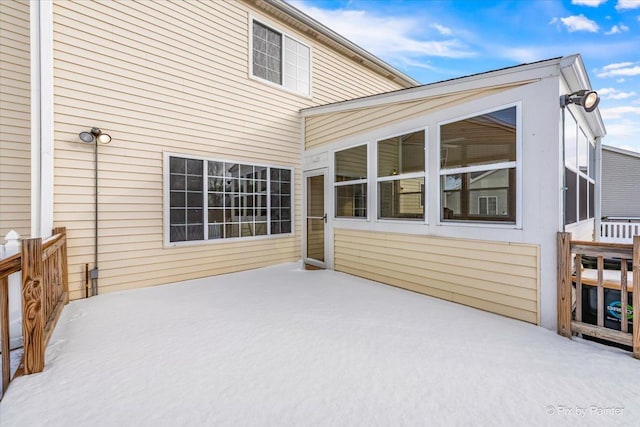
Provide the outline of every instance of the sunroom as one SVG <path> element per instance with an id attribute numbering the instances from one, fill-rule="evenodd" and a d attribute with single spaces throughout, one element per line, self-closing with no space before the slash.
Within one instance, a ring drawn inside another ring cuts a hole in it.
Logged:
<path id="1" fill-rule="evenodd" d="M 565 116 L 570 116 L 585 141 L 568 138 L 569 150 L 582 144 L 595 165 L 595 151 L 605 130 L 598 112 L 588 113 L 571 105 L 565 112 L 558 99 L 564 94 L 591 87 L 579 55 L 538 62 L 360 99 L 302 110 L 304 121 L 304 149 L 303 257 L 306 264 L 341 271 L 552 328 L 556 318 L 556 232 L 572 227 L 585 234 L 593 231 L 597 177 L 579 166 L 565 170 Z M 565 178 L 579 175 L 582 180 L 566 185 L 569 193 L 565 204 Z M 567 211 L 577 214 L 573 225 L 567 225 Z"/>

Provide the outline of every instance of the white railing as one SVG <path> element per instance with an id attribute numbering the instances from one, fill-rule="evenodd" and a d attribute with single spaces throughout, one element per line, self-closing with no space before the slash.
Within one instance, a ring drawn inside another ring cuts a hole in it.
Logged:
<path id="1" fill-rule="evenodd" d="M 600 229 L 600 242 L 625 243 L 632 243 L 634 235 L 640 235 L 640 221 L 632 222 L 608 222 L 602 221 Z"/>

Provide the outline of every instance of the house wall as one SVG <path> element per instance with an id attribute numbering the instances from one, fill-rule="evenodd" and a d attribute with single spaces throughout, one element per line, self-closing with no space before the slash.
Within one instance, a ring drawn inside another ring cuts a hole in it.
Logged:
<path id="1" fill-rule="evenodd" d="M 522 74 L 524 82 L 517 86 L 513 76 L 489 77 L 484 90 L 481 83 L 475 83 L 472 96 L 460 100 L 456 81 L 450 84 L 451 95 L 430 99 L 426 90 L 424 100 L 411 101 L 407 116 L 403 115 L 405 104 L 394 104 L 322 114 L 310 114 L 307 118 L 307 135 L 313 142 L 305 154 L 305 166 L 311 168 L 326 166 L 331 181 L 334 175 L 333 158 L 335 150 L 369 142 L 369 171 L 375 171 L 375 141 L 422 127 L 427 130 L 427 172 L 426 217 L 424 221 L 381 220 L 375 215 L 378 203 L 375 187 L 375 173 L 370 173 L 368 219 L 335 219 L 332 206 L 328 207 L 330 229 L 334 234 L 335 265 L 337 269 L 396 285 L 553 328 L 556 323 L 556 234 L 561 229 L 559 189 L 561 185 L 561 114 L 557 101 L 560 88 L 557 66 L 550 66 L 534 72 L 542 78 L 532 80 L 531 69 Z M 441 205 L 439 190 L 439 124 L 467 117 L 517 104 L 521 112 L 518 128 L 519 148 L 518 224 L 489 224 L 440 222 Z M 356 117 L 364 120 L 362 126 L 336 134 L 329 121 L 339 128 Z M 480 247 L 490 245 L 493 258 L 489 261 Z M 526 257 L 522 264 L 512 263 L 509 258 L 517 255 Z M 458 261 L 455 254 L 466 247 L 471 249 Z M 437 247 L 446 241 L 450 252 L 440 252 Z M 494 270 L 500 270 L 502 255 L 505 260 L 503 274 Z M 461 271 L 456 279 L 448 278 L 455 271 Z M 327 189 L 332 191 L 333 182 L 329 182 Z M 428 271 L 421 271 L 428 261 Z M 358 244 L 349 243 L 354 238 Z"/>
<path id="2" fill-rule="evenodd" d="M 64 1 L 54 3 L 54 44 L 55 157 L 54 224 L 68 227 L 70 287 L 72 299 L 82 296 L 85 263 L 93 264 L 93 146 L 79 143 L 78 133 L 96 126 L 112 136 L 110 145 L 99 146 L 100 292 L 154 285 L 252 268 L 299 259 L 301 244 L 301 121 L 298 111 L 305 107 L 397 89 L 401 86 L 342 55 L 245 2 L 231 0 L 211 2 Z M 163 151 L 295 168 L 294 234 L 288 236 L 163 248 Z M 249 18 L 250 14 L 312 46 L 312 97 L 299 96 L 248 77 Z"/>
<path id="3" fill-rule="evenodd" d="M 0 244 L 9 230 L 14 229 L 23 237 L 29 237 L 31 232 L 31 145 L 30 141 L 31 135 L 30 112 L 31 107 L 30 54 L 30 6 L 28 0 L 0 1 L 0 216 Z"/>
<path id="4" fill-rule="evenodd" d="M 639 219 L 640 215 L 640 175 L 640 152 L 636 156 L 619 153 L 603 147 L 602 154 L 602 216 L 634 217 Z"/>
<path id="5" fill-rule="evenodd" d="M 335 244 L 335 269 L 341 271 L 396 286 L 533 323 L 538 322 L 538 247 L 533 245 L 446 238 L 396 233 L 375 232 L 359 230 L 337 229 L 334 234 Z"/>

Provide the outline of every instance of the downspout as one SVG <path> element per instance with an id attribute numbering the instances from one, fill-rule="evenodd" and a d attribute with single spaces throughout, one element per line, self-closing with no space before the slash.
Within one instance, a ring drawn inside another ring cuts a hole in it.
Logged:
<path id="1" fill-rule="evenodd" d="M 41 80 L 40 57 L 40 8 L 38 2 L 30 1 L 30 45 L 31 103 L 30 107 L 31 121 L 31 196 L 31 237 L 36 237 L 41 236 L 41 171 L 40 164 L 42 135 L 41 134 Z"/>
<path id="2" fill-rule="evenodd" d="M 31 106 L 31 230 L 31 237 L 50 237 L 53 227 L 53 177 L 54 173 L 53 146 L 54 135 L 53 130 L 53 5 L 51 1 L 30 1 L 30 14 Z"/>
<path id="3" fill-rule="evenodd" d="M 565 137 L 565 106 L 561 106 L 562 114 L 562 164 L 561 166 L 562 170 L 562 205 L 561 209 L 562 215 L 562 232 L 565 232 L 566 226 L 566 192 L 567 188 L 566 183 L 566 160 Z"/>

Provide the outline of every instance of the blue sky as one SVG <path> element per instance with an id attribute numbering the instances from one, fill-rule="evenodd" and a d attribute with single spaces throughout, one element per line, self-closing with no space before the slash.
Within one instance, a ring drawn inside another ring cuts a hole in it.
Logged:
<path id="1" fill-rule="evenodd" d="M 408 0 L 287 0 L 293 5 L 422 83 L 428 83 L 528 62 L 580 53 L 589 74 L 592 86 L 601 96 L 600 108 L 608 134 L 602 142 L 606 144 L 640 152 L 640 0 Z"/>

